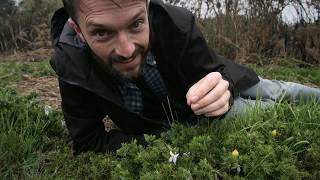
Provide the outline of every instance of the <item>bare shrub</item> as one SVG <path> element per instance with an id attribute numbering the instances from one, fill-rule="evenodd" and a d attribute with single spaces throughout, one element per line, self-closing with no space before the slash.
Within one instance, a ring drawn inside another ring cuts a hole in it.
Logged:
<path id="1" fill-rule="evenodd" d="M 7 9 L 4 15 L 0 17 L 0 51 L 22 51 L 33 50 L 42 47 L 50 47 L 49 36 L 49 21 L 52 14 L 61 4 L 60 0 L 24 0 L 18 5 L 16 5 L 14 0 L 2 0 L 7 3 L 2 3 L 0 7 Z"/>
<path id="2" fill-rule="evenodd" d="M 277 57 L 298 59 L 308 64 L 319 64 L 320 58 L 320 30 L 320 0 L 248 0 L 165 0 L 166 2 L 188 8 L 194 13 L 208 43 L 213 48 L 219 53 L 240 63 L 247 63 L 247 62 L 264 64 L 274 62 L 268 59 L 273 59 Z M 19 5 L 15 5 L 15 0 L 0 0 L 0 52 L 13 51 L 27 51 L 42 48 L 50 48 L 49 33 L 49 21 L 54 11 L 61 6 L 61 0 L 24 0 Z M 298 13 L 298 18 L 296 22 L 289 24 L 285 23 L 282 17 L 282 11 L 290 5 Z M 311 13 L 315 11 L 319 14 Z"/>
<path id="3" fill-rule="evenodd" d="M 217 52 L 237 61 L 241 63 L 247 63 L 247 62 L 264 64 L 267 63 L 275 63 L 275 61 L 268 60 L 278 57 L 299 59 L 307 63 L 314 63 L 319 64 L 320 59 L 319 56 L 319 45 L 320 41 L 319 37 L 320 5 L 320 0 L 307 0 L 303 1 L 299 0 L 251 0 L 247 1 L 243 0 L 192 0 L 187 2 L 182 0 L 168 0 L 168 2 L 188 8 L 193 11 L 204 34 L 210 46 L 214 48 Z M 289 23 L 284 22 L 282 15 L 283 10 L 290 5 L 298 14 L 297 21 Z M 319 16 L 315 16 L 311 11 L 317 11 Z"/>

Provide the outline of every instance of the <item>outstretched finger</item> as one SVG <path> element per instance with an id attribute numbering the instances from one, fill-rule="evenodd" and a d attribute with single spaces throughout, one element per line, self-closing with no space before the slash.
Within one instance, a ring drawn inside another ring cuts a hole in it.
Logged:
<path id="1" fill-rule="evenodd" d="M 229 106 L 230 92 L 228 91 L 226 91 L 220 99 L 206 106 L 196 110 L 194 110 L 194 113 L 197 115 L 201 115 L 216 111 L 222 108 L 226 105 L 228 104 Z"/>
<path id="2" fill-rule="evenodd" d="M 208 93 L 201 99 L 195 103 L 192 104 L 191 107 L 193 111 L 197 111 L 199 109 L 207 106 L 214 103 L 215 102 L 223 96 L 224 94 L 229 93 L 228 89 L 229 85 L 230 84 L 226 81 L 222 79 L 223 80 L 220 80 L 218 84 Z"/>
<path id="3" fill-rule="evenodd" d="M 212 72 L 214 73 L 210 73 L 195 84 L 189 89 L 186 96 L 188 105 L 191 105 L 192 103 L 196 103 L 197 101 L 201 99 L 217 85 L 222 78 L 221 74 L 217 72 Z"/>

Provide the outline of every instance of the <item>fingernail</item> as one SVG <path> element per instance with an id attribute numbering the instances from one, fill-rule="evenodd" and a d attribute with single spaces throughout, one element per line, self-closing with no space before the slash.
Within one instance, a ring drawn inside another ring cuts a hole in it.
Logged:
<path id="1" fill-rule="evenodd" d="M 191 104 L 191 100 L 188 100 L 187 98 L 187 103 L 190 107 Z"/>

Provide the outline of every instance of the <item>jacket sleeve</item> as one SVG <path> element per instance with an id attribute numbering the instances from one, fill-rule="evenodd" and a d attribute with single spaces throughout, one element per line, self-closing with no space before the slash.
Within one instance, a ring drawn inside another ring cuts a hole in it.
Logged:
<path id="1" fill-rule="evenodd" d="M 154 48 L 161 60 L 159 60 L 159 67 L 165 67 L 162 69 L 170 69 L 171 67 L 177 67 L 175 73 L 177 76 L 176 81 L 182 82 L 183 90 L 187 91 L 190 87 L 209 73 L 214 72 L 220 72 L 223 78 L 229 82 L 229 90 L 233 94 L 229 104 L 232 104 L 234 97 L 238 96 L 238 93 L 246 89 L 259 82 L 259 79 L 255 72 L 248 68 L 237 64 L 232 61 L 217 54 L 208 45 L 205 38 L 196 24 L 194 15 L 186 9 L 170 5 L 165 5 L 157 0 L 158 6 L 154 6 L 150 14 L 152 26 L 151 26 L 153 41 L 157 48 Z M 161 64 L 162 60 L 171 65 L 170 67 Z M 170 72 L 164 70 L 165 74 L 170 74 Z M 167 55 L 162 55 L 167 53 Z"/>
<path id="2" fill-rule="evenodd" d="M 71 136 L 73 143 L 74 154 L 78 154 L 82 152 L 88 151 L 101 152 L 113 152 L 120 148 L 122 143 L 126 142 L 130 142 L 136 139 L 138 143 L 145 145 L 144 137 L 143 134 L 128 134 L 123 132 L 119 130 L 112 130 L 106 133 L 102 119 L 104 118 L 105 114 L 102 113 L 101 109 L 98 104 L 100 103 L 101 99 L 95 95 L 77 86 L 71 85 L 67 83 L 60 79 L 59 81 L 60 91 L 62 99 L 62 107 L 68 131 Z"/>
<path id="3" fill-rule="evenodd" d="M 190 86 L 197 82 L 200 79 L 212 72 L 217 72 L 221 73 L 222 77 L 229 82 L 229 90 L 232 95 L 230 99 L 230 105 L 233 104 L 233 98 L 235 94 L 234 89 L 234 82 L 230 75 L 231 74 L 226 67 L 226 59 L 218 55 L 208 46 L 206 41 L 196 24 L 193 15 L 189 15 L 191 20 L 190 27 L 189 31 L 187 32 L 188 36 L 182 59 L 181 65 L 185 79 L 190 82 Z"/>

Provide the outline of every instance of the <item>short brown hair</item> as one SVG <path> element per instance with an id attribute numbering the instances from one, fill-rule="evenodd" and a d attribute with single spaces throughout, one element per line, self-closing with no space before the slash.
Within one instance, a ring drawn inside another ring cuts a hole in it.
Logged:
<path id="1" fill-rule="evenodd" d="M 64 7 L 68 13 L 71 18 L 76 22 L 77 18 L 77 13 L 76 6 L 78 5 L 79 1 L 80 0 L 62 0 L 63 2 Z M 109 0 L 111 1 L 115 4 L 120 7 L 120 5 L 116 2 L 114 1 L 116 0 Z M 145 1 L 148 2 L 148 0 Z"/>

